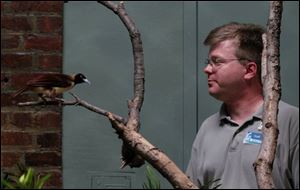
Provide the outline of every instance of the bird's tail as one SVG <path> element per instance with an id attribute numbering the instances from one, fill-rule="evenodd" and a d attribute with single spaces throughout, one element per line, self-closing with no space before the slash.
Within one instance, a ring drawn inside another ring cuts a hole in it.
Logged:
<path id="1" fill-rule="evenodd" d="M 24 92 L 29 88 L 27 87 L 25 87 L 20 89 L 11 96 L 14 98 L 15 98 Z"/>

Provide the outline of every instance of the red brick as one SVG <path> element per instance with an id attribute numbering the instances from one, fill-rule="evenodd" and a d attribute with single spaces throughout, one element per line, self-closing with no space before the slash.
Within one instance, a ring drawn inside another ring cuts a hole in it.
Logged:
<path id="1" fill-rule="evenodd" d="M 39 114 L 38 114 L 35 119 L 36 119 L 35 121 L 36 127 L 43 129 L 56 129 L 54 130 L 60 129 L 61 131 L 62 123 L 62 115 L 60 113 L 56 112 L 44 112 Z"/>
<path id="2" fill-rule="evenodd" d="M 39 65 L 41 69 L 49 70 L 53 69 L 60 70 L 62 69 L 62 56 L 60 55 L 41 55 L 40 57 L 39 55 L 38 65 Z"/>
<path id="3" fill-rule="evenodd" d="M 6 89 L 7 88 L 10 86 L 10 75 L 7 73 L 1 73 L 1 90 L 3 93 Z"/>
<path id="4" fill-rule="evenodd" d="M 36 101 L 37 96 L 30 95 L 26 94 L 22 94 L 15 98 L 11 97 L 14 95 L 11 93 L 1 93 L 1 107 L 3 107 L 16 106 L 18 102 L 35 101 Z"/>
<path id="5" fill-rule="evenodd" d="M 29 133 L 25 132 L 9 132 L 1 131 L 1 145 L 21 145 L 25 146 L 28 145 L 32 145 L 32 137 Z"/>
<path id="6" fill-rule="evenodd" d="M 2 12 L 5 6 L 5 2 L 1 1 L 1 12 Z"/>
<path id="7" fill-rule="evenodd" d="M 6 125 L 8 121 L 9 115 L 10 114 L 6 112 L 2 112 L 1 110 L 1 129 L 2 127 L 2 126 Z"/>
<path id="8" fill-rule="evenodd" d="M 9 75 L 10 77 L 9 73 L 7 73 L 3 72 L 3 74 L 1 71 L 1 84 L 2 82 L 5 83 L 9 82 L 9 77 L 10 79 Z"/>
<path id="9" fill-rule="evenodd" d="M 14 104 L 12 97 L 12 94 L 8 93 L 7 94 L 1 93 L 1 108 L 3 107 L 15 105 Z"/>
<path id="10" fill-rule="evenodd" d="M 5 13 L 10 12 L 10 5 L 11 3 L 7 1 L 1 1 L 1 13 Z"/>
<path id="11" fill-rule="evenodd" d="M 1 29 L 5 29 L 15 31 L 17 32 L 22 31 L 29 31 L 33 29 L 28 21 L 27 17 L 21 16 L 23 17 L 7 16 L 1 16 Z"/>
<path id="12" fill-rule="evenodd" d="M 28 53 L 15 53 L 13 54 L 5 54 L 1 55 L 1 68 L 8 69 L 24 69 L 32 67 L 32 54 Z"/>
<path id="13" fill-rule="evenodd" d="M 55 17 L 46 16 L 42 17 L 38 17 L 37 21 L 37 25 L 38 31 L 43 32 L 49 33 L 54 32 L 61 32 L 62 30 L 62 17 Z"/>
<path id="14" fill-rule="evenodd" d="M 23 154 L 18 153 L 8 152 L 1 152 L 1 167 L 11 167 L 15 165 L 20 159 L 22 155 Z"/>
<path id="15" fill-rule="evenodd" d="M 55 152 L 36 152 L 34 153 L 25 153 L 25 161 L 26 165 L 43 167 L 44 166 L 61 166 L 62 164 L 61 156 L 59 153 Z"/>
<path id="16" fill-rule="evenodd" d="M 1 34 L 1 49 L 11 49 L 18 48 L 19 46 L 19 36 L 15 35 L 4 35 L 2 36 Z"/>
<path id="17" fill-rule="evenodd" d="M 24 42 L 24 48 L 28 50 L 34 50 L 53 51 L 62 51 L 62 37 L 60 36 L 43 36 L 33 35 L 29 35 L 25 37 Z"/>
<path id="18" fill-rule="evenodd" d="M 29 112 L 16 112 L 12 114 L 13 116 L 11 122 L 13 124 L 19 128 L 23 128 L 32 127 L 33 125 L 33 114 Z"/>
<path id="19" fill-rule="evenodd" d="M 13 10 L 16 12 L 50 12 L 61 13 L 63 9 L 63 1 L 13 1 L 11 5 L 12 10 Z"/>
<path id="20" fill-rule="evenodd" d="M 44 133 L 46 134 L 38 135 L 37 138 L 37 144 L 41 146 L 41 148 L 54 148 L 59 150 L 60 148 L 61 150 L 61 135 L 57 133 Z"/>
<path id="21" fill-rule="evenodd" d="M 46 187 L 60 187 L 61 189 L 62 185 L 62 176 L 61 172 L 54 171 L 50 171 L 50 172 L 46 172 L 42 173 L 42 176 L 44 176 L 48 174 L 49 173 L 51 174 L 51 176 L 45 185 L 46 188 L 49 189 Z"/>
<path id="22" fill-rule="evenodd" d="M 32 165 L 38 167 L 40 171 L 48 170 L 52 171 L 55 166 L 55 172 L 48 185 L 52 188 L 62 188 L 62 178 L 61 167 L 62 163 L 61 152 L 62 137 L 61 133 L 62 127 L 62 117 L 58 106 L 51 106 L 40 109 L 35 106 L 23 108 L 16 107 L 16 102 L 35 101 L 38 99 L 37 95 L 30 92 L 27 92 L 12 100 L 12 95 L 15 91 L 24 86 L 29 79 L 34 78 L 43 72 L 60 72 L 62 68 L 62 58 L 61 54 L 63 43 L 62 36 L 63 22 L 62 18 L 63 8 L 63 1 L 1 1 L 1 39 L 1 108 L 6 111 L 1 112 L 1 167 L 8 169 L 20 160 L 28 166 Z M 28 153 L 18 153 L 13 150 L 23 150 Z M 51 166 L 44 168 L 42 166 Z M 30 127 L 29 131 L 26 127 Z"/>

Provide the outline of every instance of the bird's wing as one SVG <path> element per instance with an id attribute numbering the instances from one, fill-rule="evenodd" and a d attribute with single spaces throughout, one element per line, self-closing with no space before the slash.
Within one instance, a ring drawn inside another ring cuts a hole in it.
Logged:
<path id="1" fill-rule="evenodd" d="M 27 85 L 31 87 L 43 87 L 47 88 L 58 87 L 68 87 L 73 85 L 73 82 L 71 77 L 67 75 L 61 74 L 43 74 L 29 81 L 28 81 Z"/>
<path id="2" fill-rule="evenodd" d="M 15 92 L 12 96 L 14 98 L 15 98 L 27 90 L 28 90 L 28 86 L 27 86 L 25 87 L 24 87 Z"/>

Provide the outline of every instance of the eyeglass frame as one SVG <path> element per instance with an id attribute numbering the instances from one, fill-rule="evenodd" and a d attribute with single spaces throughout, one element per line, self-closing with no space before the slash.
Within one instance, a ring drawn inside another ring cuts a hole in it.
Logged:
<path id="1" fill-rule="evenodd" d="M 240 58 L 226 59 L 218 57 L 214 57 L 215 60 L 213 60 L 209 58 L 206 59 L 205 63 L 206 67 L 207 65 L 211 65 L 212 68 L 216 68 L 220 66 L 225 63 L 227 63 L 231 61 L 238 60 L 240 61 L 243 60 L 251 62 L 251 60 L 244 58 Z M 221 61 L 218 61 L 219 60 Z"/>

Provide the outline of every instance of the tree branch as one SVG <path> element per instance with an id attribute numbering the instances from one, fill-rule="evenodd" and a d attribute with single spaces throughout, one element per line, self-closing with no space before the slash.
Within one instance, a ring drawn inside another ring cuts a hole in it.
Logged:
<path id="1" fill-rule="evenodd" d="M 76 95 L 73 93 L 69 92 L 74 98 L 74 100 L 72 101 L 64 100 L 66 99 L 57 98 L 44 101 L 44 100 L 39 101 L 27 102 L 21 102 L 16 105 L 21 106 L 43 106 L 50 105 L 69 106 L 74 106 L 74 105 L 83 107 L 89 110 L 99 114 L 107 117 L 108 113 L 112 114 L 117 121 L 120 122 L 121 122 L 126 125 L 127 121 L 126 118 L 124 118 L 118 115 L 101 108 L 94 106 L 87 102 L 81 99 Z"/>
<path id="2" fill-rule="evenodd" d="M 280 58 L 279 60 L 280 53 L 279 49 L 280 45 L 280 31 L 282 11 L 282 1 L 270 1 L 270 12 L 267 26 L 266 43 L 266 50 L 262 51 L 266 53 L 262 59 L 263 63 L 262 69 L 267 69 L 261 73 L 266 75 L 263 78 L 264 104 L 263 121 L 263 137 L 264 137 L 258 157 L 254 165 L 258 186 L 261 189 L 268 189 L 275 188 L 272 176 L 273 161 L 274 161 L 277 144 L 278 133 L 277 113 L 278 115 L 278 103 L 280 99 L 281 95 L 280 72 Z"/>
<path id="3" fill-rule="evenodd" d="M 128 30 L 131 40 L 132 47 L 134 60 L 134 97 L 128 101 L 129 114 L 128 115 L 128 121 L 126 125 L 127 128 L 137 131 L 139 131 L 140 125 L 140 111 L 143 103 L 144 95 L 144 57 L 143 52 L 142 41 L 138 29 L 133 21 L 128 15 L 125 9 L 124 2 L 122 1 L 117 5 L 110 1 L 97 1 L 111 10 L 118 15 L 122 22 Z M 131 167 L 139 167 L 144 164 L 143 159 L 138 155 L 123 141 L 122 152 L 122 163 L 121 169 L 127 165 Z"/>
<path id="4" fill-rule="evenodd" d="M 154 146 L 149 142 L 140 134 L 134 130 L 128 128 L 121 123 L 116 120 L 115 119 L 113 114 L 108 113 L 108 117 L 110 120 L 113 126 L 124 141 L 133 148 L 140 155 L 146 160 L 155 168 L 172 184 L 174 188 L 179 189 L 198 189 L 198 187 L 194 185 L 184 173 L 177 167 L 175 163 L 171 160 L 160 150 Z"/>
<path id="5" fill-rule="evenodd" d="M 125 9 L 124 2 L 122 1 L 117 5 L 110 1 L 97 1 L 111 10 L 116 14 L 117 14 L 127 29 L 131 38 L 131 42 L 133 51 L 134 63 L 134 96 L 132 100 L 128 101 L 129 115 L 128 124 L 127 122 L 127 127 L 131 128 L 137 131 L 139 130 L 140 122 L 140 111 L 143 103 L 144 97 L 144 80 L 145 76 L 144 61 L 142 42 L 140 33 L 132 19 L 128 15 Z"/>

